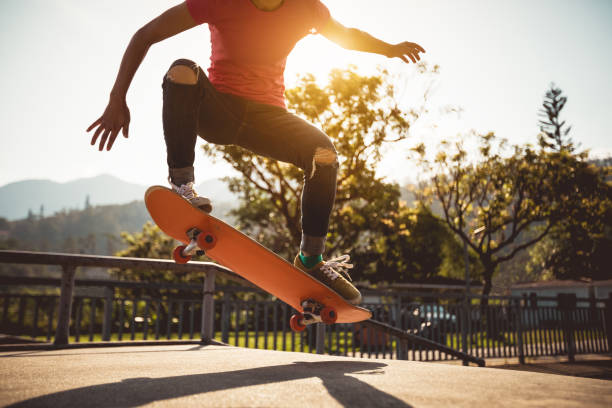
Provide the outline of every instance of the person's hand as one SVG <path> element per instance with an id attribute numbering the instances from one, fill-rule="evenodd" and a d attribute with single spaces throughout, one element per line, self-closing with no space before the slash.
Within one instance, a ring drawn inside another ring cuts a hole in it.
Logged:
<path id="1" fill-rule="evenodd" d="M 408 64 L 410 62 L 408 58 L 414 63 L 420 60 L 419 52 L 425 53 L 426 51 L 419 45 L 415 43 L 409 42 L 404 42 L 390 46 L 390 50 L 387 55 L 390 59 L 396 57 L 401 59 Z"/>
<path id="2" fill-rule="evenodd" d="M 96 128 L 91 141 L 91 145 L 95 145 L 99 136 L 101 136 L 99 144 L 99 151 L 103 151 L 105 144 L 107 151 L 111 149 L 114 142 L 119 132 L 122 131 L 123 136 L 127 139 L 129 134 L 130 112 L 124 100 L 115 100 L 111 99 L 108 104 L 102 116 L 90 125 L 87 129 L 87 133 Z"/>

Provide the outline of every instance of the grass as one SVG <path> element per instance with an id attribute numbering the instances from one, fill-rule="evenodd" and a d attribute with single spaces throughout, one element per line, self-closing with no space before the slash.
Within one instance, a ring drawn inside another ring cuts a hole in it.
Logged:
<path id="1" fill-rule="evenodd" d="M 312 332 L 309 345 L 308 332 L 299 333 L 287 332 L 267 332 L 259 331 L 256 338 L 254 330 L 246 332 L 242 330 L 237 333 L 229 330 L 228 344 L 240 347 L 256 348 L 282 351 L 315 352 L 315 332 Z M 326 352 L 332 354 L 362 354 L 393 353 L 396 349 L 396 340 L 392 337 L 386 346 L 374 346 L 361 348 L 356 344 L 353 350 L 353 336 L 351 331 L 345 332 L 340 329 L 338 337 L 335 331 L 326 336 Z M 523 343 L 526 354 L 531 354 L 532 347 L 536 347 L 540 350 L 545 349 L 564 349 L 564 332 L 558 328 L 547 330 L 528 330 L 523 332 Z M 472 353 L 480 354 L 487 349 L 494 354 L 499 350 L 516 347 L 516 335 L 512 332 L 501 332 L 499 338 L 488 338 L 485 332 L 471 333 L 468 342 L 468 346 Z M 603 333 L 584 329 L 575 331 L 575 342 L 579 352 L 595 343 L 595 349 L 599 349 L 601 344 L 607 341 Z M 151 330 L 145 340 L 142 330 L 135 333 L 133 340 L 130 329 L 125 329 L 120 339 L 117 332 L 111 333 L 110 342 L 157 340 Z M 102 342 L 102 333 L 94 333 L 91 340 L 87 330 L 83 328 L 83 332 L 78 339 L 74 334 L 70 336 L 69 343 Z M 200 333 L 195 331 L 190 339 L 188 330 L 179 338 L 178 333 L 174 332 L 169 337 L 164 333 L 160 333 L 158 340 L 192 340 L 199 341 Z M 445 340 L 446 346 L 462 350 L 462 338 L 461 333 L 451 333 L 446 335 Z M 31 338 L 31 328 L 25 328 L 20 335 Z M 222 333 L 218 330 L 213 338 L 218 341 L 222 341 Z M 46 342 L 47 336 L 36 336 L 34 340 Z"/>
<path id="2" fill-rule="evenodd" d="M 315 341 L 313 332 L 311 341 L 313 346 L 308 344 L 308 333 L 279 332 L 275 334 L 271 332 L 265 333 L 261 331 L 257 332 L 257 338 L 254 331 L 239 331 L 236 338 L 236 331 L 229 332 L 228 344 L 235 346 L 253 348 L 283 351 L 315 352 Z M 347 337 L 343 331 L 337 339 L 334 332 L 331 337 L 331 346 L 329 343 L 329 337 L 326 336 L 326 346 L 333 351 L 338 350 L 342 352 L 352 353 L 352 332 L 347 333 Z M 121 340 L 118 333 L 111 333 L 110 342 L 127 341 L 142 341 L 147 340 L 151 341 L 156 340 L 153 332 L 149 333 L 146 340 L 142 331 L 134 333 L 134 337 L 132 340 L 131 331 L 122 332 Z M 69 343 L 103 342 L 101 333 L 94 333 L 91 340 L 89 334 L 86 333 L 79 336 L 78 340 L 74 334 L 69 337 Z M 200 333 L 194 333 L 191 339 L 187 331 L 180 339 L 177 333 L 173 333 L 168 337 L 166 334 L 160 335 L 158 340 L 193 340 L 198 341 L 200 338 Z M 214 339 L 220 342 L 222 341 L 222 333 L 218 330 L 215 334 Z M 36 336 L 33 340 L 47 342 L 47 336 Z M 359 347 L 355 347 L 356 351 L 359 352 Z M 28 334 L 25 337 L 31 338 Z M 53 341 L 53 335 L 50 340 Z"/>
<path id="3" fill-rule="evenodd" d="M 518 339 L 516 332 L 509 332 L 503 331 L 498 333 L 498 337 L 494 338 L 488 337 L 485 332 L 472 333 L 468 338 L 468 343 L 470 347 L 481 348 L 492 347 L 490 348 L 515 347 Z M 524 346 L 539 345 L 555 343 L 565 343 L 565 335 L 562 329 L 543 329 L 537 330 L 525 330 L 522 337 Z M 607 340 L 603 333 L 584 329 L 574 331 L 574 338 L 575 342 Z M 461 332 L 447 335 L 446 344 L 450 346 L 451 344 L 458 348 L 461 348 L 462 338 Z"/>

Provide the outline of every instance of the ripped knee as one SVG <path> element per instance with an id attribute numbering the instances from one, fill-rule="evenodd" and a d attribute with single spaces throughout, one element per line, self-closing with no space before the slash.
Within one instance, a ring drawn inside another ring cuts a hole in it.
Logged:
<path id="1" fill-rule="evenodd" d="M 197 83 L 198 77 L 196 71 L 190 67 L 183 65 L 174 65 L 167 71 L 166 78 L 170 81 L 176 83 L 193 85 Z"/>
<path id="2" fill-rule="evenodd" d="M 319 167 L 323 166 L 333 170 L 335 172 L 338 164 L 337 155 L 334 150 L 327 148 L 316 148 L 315 152 L 313 157 L 311 170 L 308 178 L 313 178 Z"/>
<path id="3" fill-rule="evenodd" d="M 320 148 L 320 147 L 315 150 L 313 160 L 315 164 L 335 164 L 337 160 L 337 155 L 333 150 L 326 148 Z"/>

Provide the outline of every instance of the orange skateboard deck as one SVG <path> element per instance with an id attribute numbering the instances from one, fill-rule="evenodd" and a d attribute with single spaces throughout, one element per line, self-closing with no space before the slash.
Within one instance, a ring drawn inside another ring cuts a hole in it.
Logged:
<path id="1" fill-rule="evenodd" d="M 334 291 L 254 240 L 229 225 L 205 212 L 194 207 L 185 199 L 168 188 L 160 186 L 152 186 L 145 192 L 145 204 L 152 218 L 163 232 L 187 245 L 175 248 L 174 257 L 176 262 L 187 262 L 191 257 L 184 257 L 184 250 L 191 251 L 196 246 L 205 251 L 207 256 L 245 278 L 262 289 L 277 297 L 301 313 L 292 317 L 291 326 L 296 330 L 294 319 L 299 321 L 297 331 L 304 329 L 305 325 L 318 321 L 344 323 L 358 322 L 371 318 L 371 312 L 364 308 L 350 304 Z M 315 314 L 324 309 L 321 315 L 324 319 L 309 322 L 302 320 L 304 313 L 312 311 L 311 304 L 304 301 L 313 301 L 320 306 Z"/>

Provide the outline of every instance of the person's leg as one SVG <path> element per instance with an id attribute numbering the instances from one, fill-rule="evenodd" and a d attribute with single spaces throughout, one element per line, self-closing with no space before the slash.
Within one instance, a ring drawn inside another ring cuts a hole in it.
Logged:
<path id="1" fill-rule="evenodd" d="M 313 150 L 311 167 L 305 169 L 302 197 L 302 237 L 300 249 L 302 255 L 311 259 L 301 259 L 310 266 L 321 258 L 317 258 L 324 253 L 325 241 L 329 226 L 329 220 L 335 199 L 336 190 L 337 170 L 338 166 L 336 152 L 330 140 L 330 144 L 322 143 Z M 310 152 L 310 148 L 305 151 Z"/>
<path id="2" fill-rule="evenodd" d="M 245 124 L 237 138 L 236 143 L 258 154 L 295 165 L 304 170 L 304 185 L 302 193 L 302 233 L 301 252 L 308 256 L 318 256 L 324 252 L 326 237 L 329 225 L 329 220 L 335 199 L 337 168 L 336 151 L 329 137 L 319 129 L 301 118 L 281 108 L 249 102 L 244 119 Z"/>
<path id="3" fill-rule="evenodd" d="M 293 164 L 304 170 L 304 185 L 302 195 L 302 238 L 299 253 L 294 260 L 294 265 L 330 287 L 351 303 L 358 303 L 362 300 L 360 293 L 344 276 L 350 279 L 346 270 L 353 267 L 348 263 L 349 255 L 344 255 L 338 258 L 326 261 L 322 260 L 330 217 L 335 198 L 337 172 L 338 168 L 336 151 L 329 137 L 319 129 L 282 108 L 248 102 L 243 109 L 243 123 L 234 143 L 244 147 L 258 154 Z"/>
<path id="4" fill-rule="evenodd" d="M 194 179 L 194 169 L 195 147 L 198 134 L 206 138 L 205 133 L 215 135 L 214 143 L 229 143 L 240 125 L 234 116 L 227 109 L 227 104 L 220 100 L 224 97 L 215 91 L 203 71 L 195 62 L 185 59 L 180 59 L 173 63 L 164 77 L 163 84 L 163 109 L 162 114 L 164 134 L 167 150 L 167 161 L 169 169 L 169 180 L 174 190 L 192 202 L 192 204 L 208 212 L 213 209 L 208 198 L 198 196 L 193 189 Z"/>
<path id="5" fill-rule="evenodd" d="M 164 77 L 163 84 L 163 101 L 162 118 L 164 134 L 167 150 L 167 162 L 169 169 L 169 176 L 172 183 L 178 186 L 194 181 L 194 171 L 193 167 L 197 134 L 197 125 L 201 91 L 201 87 L 198 83 L 198 67 L 192 60 L 180 59 L 173 63 Z"/>

